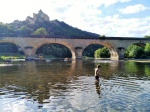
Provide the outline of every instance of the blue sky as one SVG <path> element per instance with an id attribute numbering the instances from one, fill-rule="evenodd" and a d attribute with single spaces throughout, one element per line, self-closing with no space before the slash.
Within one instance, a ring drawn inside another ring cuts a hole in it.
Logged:
<path id="1" fill-rule="evenodd" d="M 148 0 L 0 0 L 0 22 L 7 23 L 13 22 L 13 21 L 17 19 L 21 21 L 26 19 L 27 15 L 33 17 L 33 13 L 37 13 L 40 9 L 50 17 L 50 20 L 58 19 L 59 21 L 63 21 L 71 26 L 79 28 L 79 29 L 107 36 L 128 37 L 143 37 L 146 35 L 150 35 L 150 1 Z"/>

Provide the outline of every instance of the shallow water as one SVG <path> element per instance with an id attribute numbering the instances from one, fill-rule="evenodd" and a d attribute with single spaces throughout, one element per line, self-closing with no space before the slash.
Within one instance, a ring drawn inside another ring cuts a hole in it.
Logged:
<path id="1" fill-rule="evenodd" d="M 0 112 L 56 112 L 86 112 L 121 112 L 150 112 L 150 69 L 149 71 L 150 63 L 141 63 L 130 61 L 118 61 L 84 60 L 77 60 L 79 61 L 66 62 L 62 61 L 40 62 L 14 62 L 8 63 L 4 66 L 0 66 Z M 100 82 L 95 82 L 94 77 L 94 69 L 98 64 L 102 65 Z M 0 64 L 5 64 L 4 62 Z"/>

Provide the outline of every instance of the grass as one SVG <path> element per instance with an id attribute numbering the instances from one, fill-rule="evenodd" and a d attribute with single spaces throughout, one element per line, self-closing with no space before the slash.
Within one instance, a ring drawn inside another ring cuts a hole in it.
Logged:
<path id="1" fill-rule="evenodd" d="M 2 53 L 4 54 L 0 54 L 0 60 L 14 59 L 24 59 L 25 57 L 26 56 L 14 53 Z"/>

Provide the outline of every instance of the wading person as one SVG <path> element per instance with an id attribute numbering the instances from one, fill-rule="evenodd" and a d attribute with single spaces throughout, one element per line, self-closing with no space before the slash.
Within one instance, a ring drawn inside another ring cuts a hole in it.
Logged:
<path id="1" fill-rule="evenodd" d="M 95 67 L 95 79 L 97 82 L 98 80 L 99 82 L 100 72 L 101 65 L 98 65 L 96 69 Z"/>

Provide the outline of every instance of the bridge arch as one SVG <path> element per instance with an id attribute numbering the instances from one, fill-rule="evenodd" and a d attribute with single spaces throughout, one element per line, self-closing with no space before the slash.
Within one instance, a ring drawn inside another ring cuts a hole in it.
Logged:
<path id="1" fill-rule="evenodd" d="M 35 54 L 37 50 L 41 47 L 46 44 L 57 44 L 62 45 L 69 49 L 71 53 L 72 57 L 72 58 L 76 58 L 75 52 L 74 48 L 70 45 L 64 42 L 44 42 L 35 47 L 34 54 Z"/>
<path id="2" fill-rule="evenodd" d="M 101 45 L 107 48 L 108 48 L 108 49 L 110 53 L 110 59 L 114 60 L 118 59 L 119 55 L 118 56 L 117 48 L 113 47 L 110 43 L 106 42 L 108 43 L 104 43 L 99 41 L 95 41 L 87 43 L 83 48 L 83 52 L 84 50 L 84 49 L 90 45 L 94 44 Z"/>
<path id="3" fill-rule="evenodd" d="M 0 44 L 4 43 L 5 44 L 13 44 L 15 47 L 16 45 L 16 47 L 18 51 L 18 53 L 21 52 L 23 52 L 24 55 L 23 47 L 22 49 L 21 46 L 18 44 L 14 42 L 6 41 L 1 41 Z"/>
<path id="4" fill-rule="evenodd" d="M 84 49 L 83 50 L 82 56 L 85 57 L 83 56 L 88 57 L 93 57 L 94 58 L 95 51 L 98 49 L 104 47 L 102 45 L 96 44 L 91 44 Z"/>
<path id="5" fill-rule="evenodd" d="M 49 56 L 47 55 L 51 56 L 49 55 L 59 58 L 67 58 L 65 57 L 69 58 L 73 57 L 72 56 L 71 52 L 69 48 L 61 44 L 53 43 L 46 43 L 48 44 L 43 44 L 36 49 L 35 54 L 38 55 L 42 55 L 40 54 L 47 56 L 45 55 Z"/>

